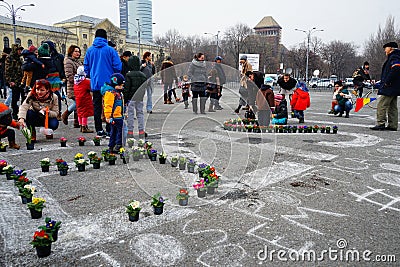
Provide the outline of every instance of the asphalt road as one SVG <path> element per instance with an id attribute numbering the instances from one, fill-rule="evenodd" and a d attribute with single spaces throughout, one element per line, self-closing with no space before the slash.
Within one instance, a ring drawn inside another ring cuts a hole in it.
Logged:
<path id="1" fill-rule="evenodd" d="M 312 106 L 306 112 L 305 125 L 338 125 L 339 134 L 306 133 L 268 133 L 262 134 L 224 131 L 221 126 L 224 120 L 237 117 L 232 113 L 238 102 L 235 90 L 226 89 L 223 98 L 223 111 L 197 116 L 181 104 L 165 105 L 159 100 L 162 88 L 156 86 L 154 98 L 156 103 L 152 114 L 146 114 L 146 130 L 156 149 L 165 151 L 169 156 L 182 155 L 213 165 L 221 176 L 221 183 L 216 193 L 200 200 L 192 186 L 199 176 L 145 159 L 125 164 L 119 159 L 114 167 L 103 162 L 100 171 L 88 166 L 86 172 L 78 172 L 73 165 L 73 158 L 76 153 L 99 152 L 107 145 L 107 139 L 102 140 L 102 147 L 96 147 L 89 141 L 81 148 L 76 140 L 81 134 L 69 124 L 60 126 L 51 141 L 40 135 L 34 151 L 27 151 L 24 145 L 20 151 L 11 150 L 0 154 L 0 159 L 5 159 L 18 168 L 26 169 L 27 175 L 38 189 L 37 195 L 48 200 L 42 216 L 63 221 L 58 240 L 52 246 L 50 257 L 39 259 L 29 243 L 37 227 L 43 224 L 44 219 L 32 220 L 25 205 L 21 204 L 17 189 L 2 175 L 0 179 L 0 266 L 259 266 L 398 266 L 400 233 L 399 229 L 400 195 L 400 140 L 398 132 L 374 132 L 367 128 L 374 125 L 375 111 L 367 107 L 346 119 L 327 114 L 331 99 L 331 92 L 311 92 Z M 39 160 L 47 156 L 53 161 L 61 157 L 71 165 L 68 176 L 60 176 L 53 164 L 49 173 L 41 173 Z M 124 208 L 132 198 L 142 203 L 139 222 L 130 222 Z M 150 205 L 151 196 L 158 192 L 168 199 L 162 215 L 154 215 Z M 188 187 L 190 192 L 189 207 L 180 207 L 175 197 L 181 187 Z M 69 139 L 66 148 L 61 148 L 57 139 L 63 135 Z M 18 132 L 17 141 L 24 144 L 22 135 Z M 298 125 L 297 119 L 289 119 L 289 124 Z M 89 140 L 95 134 L 84 134 Z"/>

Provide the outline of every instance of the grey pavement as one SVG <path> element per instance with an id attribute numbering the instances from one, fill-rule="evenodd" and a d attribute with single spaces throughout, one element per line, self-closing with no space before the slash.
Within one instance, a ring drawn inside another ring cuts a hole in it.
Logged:
<path id="1" fill-rule="evenodd" d="M 225 89 L 223 97 L 224 110 L 204 115 L 195 115 L 181 103 L 166 106 L 161 99 L 161 87 L 157 85 L 153 99 L 156 103 L 152 114 L 146 114 L 146 130 L 156 149 L 165 151 L 169 156 L 181 155 L 214 165 L 222 180 L 216 193 L 200 200 L 192 186 L 199 176 L 145 159 L 125 164 L 119 158 L 115 167 L 103 162 L 100 170 L 94 170 L 89 165 L 86 172 L 78 172 L 73 165 L 73 158 L 76 153 L 99 152 L 108 145 L 104 138 L 101 147 L 95 147 L 90 140 L 81 148 L 76 141 L 80 131 L 72 128 L 72 120 L 68 126 L 61 125 L 51 141 L 40 135 L 34 151 L 26 151 L 21 133 L 17 133 L 17 141 L 22 145 L 20 151 L 10 150 L 0 156 L 19 168 L 26 169 L 27 175 L 38 189 L 37 195 L 48 200 L 42 216 L 63 221 L 58 241 L 53 243 L 51 256 L 39 259 L 29 243 L 37 227 L 43 224 L 44 219 L 33 220 L 18 196 L 18 189 L 2 175 L 0 179 L 0 266 L 259 266 L 397 266 L 400 259 L 399 247 L 400 179 L 400 140 L 398 132 L 368 130 L 375 123 L 375 110 L 365 106 L 359 113 L 351 112 L 348 119 L 326 114 L 330 107 L 331 91 L 311 91 L 311 107 L 306 111 L 305 125 L 338 125 L 338 134 L 306 133 L 249 133 L 224 131 L 221 126 L 225 120 L 237 117 L 232 113 L 238 102 L 237 90 Z M 47 156 L 53 161 L 61 157 L 72 166 L 67 176 L 60 176 L 53 164 L 49 173 L 41 173 L 39 160 Z M 142 205 L 139 222 L 130 222 L 124 208 L 132 198 L 140 201 Z M 154 215 L 150 205 L 151 196 L 158 192 L 168 199 L 162 215 Z M 175 197 L 181 187 L 188 187 L 191 196 L 187 207 L 180 207 Z M 68 137 L 67 148 L 61 148 L 57 139 L 62 136 Z M 289 119 L 289 125 L 298 125 L 297 119 Z M 84 134 L 89 140 L 96 134 Z"/>

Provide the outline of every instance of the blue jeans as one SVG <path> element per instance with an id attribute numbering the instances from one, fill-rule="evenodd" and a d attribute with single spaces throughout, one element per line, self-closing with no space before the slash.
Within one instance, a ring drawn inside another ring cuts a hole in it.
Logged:
<path id="1" fill-rule="evenodd" d="M 76 110 L 76 101 L 72 99 L 71 98 L 72 104 L 68 106 L 68 111 L 71 113 Z"/>
<path id="2" fill-rule="evenodd" d="M 11 103 L 12 99 L 12 91 L 10 87 L 6 87 L 5 91 L 6 89 L 7 91 L 7 97 L 4 103 L 5 105 L 9 107 Z"/>
<path id="3" fill-rule="evenodd" d="M 304 117 L 304 111 L 302 110 L 293 110 L 295 117 L 299 119 L 303 119 Z"/>
<path id="4" fill-rule="evenodd" d="M 32 127 L 32 128 L 36 127 L 40 127 L 45 125 L 45 116 L 41 115 L 38 111 L 29 110 L 27 111 L 26 120 L 26 124 L 28 128 Z M 48 123 L 49 129 L 55 130 L 57 129 L 59 125 L 59 120 L 58 122 L 57 118 L 49 118 L 49 122 Z"/>
<path id="5" fill-rule="evenodd" d="M 146 109 L 148 112 L 151 111 L 152 111 L 152 100 L 153 88 L 150 82 L 149 83 L 146 89 L 147 98 Z"/>
<path id="6" fill-rule="evenodd" d="M 122 141 L 123 123 L 123 119 L 114 119 L 114 123 L 112 125 L 110 122 L 110 128 L 111 128 L 109 144 L 108 147 L 109 145 L 110 150 L 114 148 L 115 145 L 119 145 L 122 146 Z"/>
<path id="7" fill-rule="evenodd" d="M 338 105 L 335 106 L 334 109 L 336 113 L 338 113 L 346 111 L 350 111 L 353 107 L 353 106 L 350 100 L 346 101 L 344 106 Z"/>

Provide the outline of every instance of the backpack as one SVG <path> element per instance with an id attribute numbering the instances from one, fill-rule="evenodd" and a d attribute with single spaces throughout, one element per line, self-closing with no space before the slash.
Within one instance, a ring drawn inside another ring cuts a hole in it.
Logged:
<path id="1" fill-rule="evenodd" d="M 29 59 L 24 59 L 23 63 L 22 64 L 21 69 L 24 71 L 33 71 L 34 67 L 34 63 L 28 60 Z"/>

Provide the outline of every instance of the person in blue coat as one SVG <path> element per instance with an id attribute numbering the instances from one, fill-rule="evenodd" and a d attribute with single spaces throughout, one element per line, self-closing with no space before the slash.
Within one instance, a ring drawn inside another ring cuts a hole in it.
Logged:
<path id="1" fill-rule="evenodd" d="M 110 78 L 113 73 L 120 73 L 122 68 L 122 64 L 117 51 L 108 45 L 107 38 L 107 32 L 103 29 L 96 29 L 95 38 L 92 46 L 88 48 L 84 60 L 84 70 L 91 81 L 91 89 L 93 93 L 94 116 L 95 128 L 98 136 L 105 136 L 108 134 L 103 130 L 102 121 L 102 101 L 101 88 L 105 82 L 109 82 Z"/>

